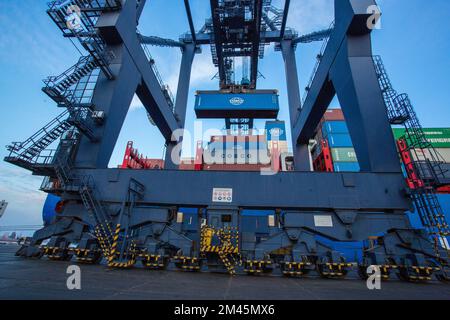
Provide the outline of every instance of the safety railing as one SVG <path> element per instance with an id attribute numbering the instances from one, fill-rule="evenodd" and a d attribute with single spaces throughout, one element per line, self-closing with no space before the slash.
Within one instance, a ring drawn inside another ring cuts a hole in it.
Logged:
<path id="1" fill-rule="evenodd" d="M 307 85 L 305 88 L 305 90 L 302 101 L 302 104 L 304 104 L 307 98 L 307 97 L 312 85 L 317 73 L 319 67 L 325 52 L 326 48 L 327 48 L 330 37 L 326 37 L 323 43 L 319 53 L 317 56 L 317 60 Z M 333 29 L 335 25 L 335 24 L 334 20 L 328 29 Z"/>

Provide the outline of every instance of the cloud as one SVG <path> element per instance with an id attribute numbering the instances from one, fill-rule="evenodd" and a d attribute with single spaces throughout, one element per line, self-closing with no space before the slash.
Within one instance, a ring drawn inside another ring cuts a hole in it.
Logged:
<path id="1" fill-rule="evenodd" d="M 0 200 L 6 200 L 9 204 L 5 213 L 1 221 L 1 225 L 34 225 L 42 223 L 41 213 L 43 205 L 47 195 L 39 190 L 42 181 L 42 177 L 33 176 L 27 171 L 23 169 L 7 166 L 2 164 L 0 167 Z"/>
<path id="2" fill-rule="evenodd" d="M 197 55 L 194 61 L 191 77 L 191 85 L 195 85 L 197 86 L 203 83 L 210 81 L 219 70 L 214 66 L 212 59 L 211 53 L 208 47 L 204 47 L 203 53 L 201 55 Z"/>
<path id="3" fill-rule="evenodd" d="M 292 27 L 301 34 L 305 34 L 319 30 L 328 28 L 334 19 L 334 0 L 298 0 L 296 1 L 291 1 L 289 16 L 287 26 Z"/>

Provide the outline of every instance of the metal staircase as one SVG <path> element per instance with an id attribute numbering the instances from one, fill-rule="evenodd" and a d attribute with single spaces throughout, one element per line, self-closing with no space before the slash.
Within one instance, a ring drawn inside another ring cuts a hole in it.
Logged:
<path id="1" fill-rule="evenodd" d="M 81 183 L 79 187 L 79 193 L 84 206 L 88 212 L 93 218 L 95 222 L 95 227 L 94 232 L 100 243 L 104 256 L 109 257 L 114 241 L 114 234 L 112 230 L 110 225 L 111 217 L 106 211 L 101 203 L 95 196 L 95 187 L 93 178 L 90 176 L 86 176 L 81 179 Z"/>
<path id="2" fill-rule="evenodd" d="M 123 202 L 113 238 L 113 242 L 108 259 L 108 264 L 110 267 L 127 268 L 135 264 L 136 260 L 136 242 L 131 239 L 133 231 L 129 224 L 134 207 L 135 208 L 137 200 L 142 199 L 145 192 L 145 186 L 131 177 L 129 184 L 127 195 Z"/>
<path id="3" fill-rule="evenodd" d="M 114 77 L 109 67 L 109 63 L 113 57 L 112 53 L 106 51 L 106 45 L 101 36 L 96 31 L 96 24 L 98 19 L 102 13 L 114 11 L 121 9 L 121 0 L 81 0 L 63 1 L 53 1 L 48 4 L 49 8 L 47 13 L 63 33 L 65 37 L 70 37 L 77 38 L 86 51 L 88 52 L 95 62 L 109 79 L 113 79 Z"/>
<path id="4" fill-rule="evenodd" d="M 59 76 L 55 76 L 49 77 L 44 80 L 46 87 L 43 88 L 43 91 L 56 102 L 58 103 L 62 102 L 58 98 L 64 93 L 71 87 L 79 82 L 83 78 L 90 75 L 98 66 L 91 56 L 82 56 L 76 64 L 67 70 Z"/>
<path id="5" fill-rule="evenodd" d="M 50 77 L 43 81 L 46 86 L 41 90 L 45 93 L 62 107 L 66 108 L 69 114 L 67 121 L 69 124 L 74 126 L 89 139 L 94 143 L 98 140 L 94 133 L 94 128 L 102 119 L 98 118 L 92 109 L 93 105 L 90 103 L 80 103 L 84 100 L 82 94 L 81 97 L 76 94 L 78 91 L 78 85 L 82 79 L 89 77 L 98 65 L 93 61 L 91 57 L 87 56 L 88 57 L 83 57 L 73 66 L 58 76 Z"/>
<path id="6" fill-rule="evenodd" d="M 446 183 L 446 170 L 441 166 L 444 162 L 441 155 L 437 152 L 429 141 L 428 141 L 414 109 L 407 94 L 399 94 L 394 90 L 380 56 L 374 56 L 373 58 L 378 79 L 385 103 L 387 108 L 389 120 L 392 125 L 403 125 L 406 130 L 406 134 L 404 138 L 407 144 L 409 150 L 412 154 L 417 171 L 421 179 L 425 180 L 429 186 L 437 187 Z"/>
<path id="7" fill-rule="evenodd" d="M 446 180 L 446 172 L 442 166 L 443 163 L 442 158 L 427 139 L 425 134 L 407 94 L 398 94 L 392 85 L 380 56 L 374 56 L 373 59 L 378 80 L 383 96 L 387 110 L 389 120 L 392 125 L 403 125 L 406 132 L 405 136 L 397 142 L 399 152 L 407 174 L 407 182 L 411 193 L 411 197 L 413 201 L 422 223 L 435 242 L 436 246 L 441 242 L 442 238 L 450 235 L 450 229 L 436 195 L 436 188 L 448 183 Z"/>
<path id="8" fill-rule="evenodd" d="M 67 120 L 69 114 L 69 110 L 66 110 L 29 138 L 23 142 L 14 142 L 6 148 L 11 152 L 4 160 L 8 162 L 33 171 L 35 166 L 39 164 L 49 164 L 52 157 L 51 155 L 42 156 L 42 152 L 55 141 L 65 132 L 73 126 Z"/>

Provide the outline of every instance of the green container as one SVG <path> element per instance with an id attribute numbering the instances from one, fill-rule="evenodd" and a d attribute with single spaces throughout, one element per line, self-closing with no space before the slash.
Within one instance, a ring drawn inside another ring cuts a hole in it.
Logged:
<path id="1" fill-rule="evenodd" d="M 450 148 L 450 128 L 425 128 L 423 129 L 427 139 L 431 144 L 435 148 Z M 399 139 L 405 136 L 405 129 L 401 128 L 395 128 L 393 129 L 395 140 Z"/>
<path id="2" fill-rule="evenodd" d="M 333 162 L 358 162 L 356 154 L 354 148 L 333 148 L 331 150 Z"/>

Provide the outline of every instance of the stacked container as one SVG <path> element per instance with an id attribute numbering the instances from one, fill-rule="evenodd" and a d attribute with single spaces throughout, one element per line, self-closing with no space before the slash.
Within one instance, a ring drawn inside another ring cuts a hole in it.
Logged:
<path id="1" fill-rule="evenodd" d="M 450 128 L 425 128 L 423 130 L 425 134 L 427 140 L 432 146 L 440 155 L 442 160 L 446 163 L 450 164 Z M 393 129 L 395 138 L 399 139 L 405 136 L 405 129 L 401 128 L 402 129 L 397 128 Z M 425 150 L 425 156 L 429 157 L 429 153 Z M 416 150 L 417 153 L 420 150 Z M 420 157 L 420 151 L 419 154 Z"/>
<path id="2" fill-rule="evenodd" d="M 360 168 L 348 129 L 341 109 L 332 109 L 327 110 L 318 127 L 317 132 L 316 140 L 319 146 L 321 141 L 325 139 L 328 143 L 332 157 L 334 170 L 336 172 L 359 172 Z M 322 151 L 318 146 L 313 153 L 313 158 L 316 159 Z"/>
<path id="3" fill-rule="evenodd" d="M 273 142 L 277 142 L 278 149 L 282 153 L 288 153 L 288 144 L 287 139 L 285 121 L 267 121 L 265 125 L 266 138 L 268 143 L 268 149 L 271 150 L 273 149 Z"/>
<path id="4" fill-rule="evenodd" d="M 264 167 L 270 165 L 271 159 L 268 150 L 267 140 L 265 135 L 242 135 L 240 136 L 230 135 L 224 136 L 213 136 L 207 147 L 204 151 L 204 163 L 203 170 L 212 171 L 259 171 Z"/>
<path id="5" fill-rule="evenodd" d="M 444 163 L 441 163 L 441 166 L 444 171 L 446 176 L 450 178 L 450 128 L 424 128 L 423 130 L 425 134 L 427 140 L 439 155 L 439 160 Z M 432 158 L 430 150 L 420 150 L 416 149 L 411 152 L 412 158 L 417 161 L 423 161 L 423 159 L 430 159 Z M 404 137 L 406 133 L 404 128 L 399 128 L 393 129 L 395 139 L 400 139 Z M 450 186 L 445 186 L 438 189 L 438 193 L 450 194 Z"/>

